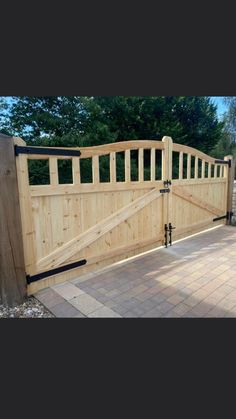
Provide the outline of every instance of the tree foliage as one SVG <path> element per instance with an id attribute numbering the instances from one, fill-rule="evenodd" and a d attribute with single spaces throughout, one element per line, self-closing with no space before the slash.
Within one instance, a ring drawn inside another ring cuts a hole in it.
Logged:
<path id="1" fill-rule="evenodd" d="M 113 96 L 81 97 L 77 96 L 33 97 L 13 97 L 10 106 L 8 103 L 8 116 L 2 119 L 0 110 L 0 130 L 11 135 L 21 136 L 29 144 L 51 146 L 89 146 L 126 140 L 153 139 L 161 140 L 164 135 L 172 136 L 174 142 L 191 146 L 210 154 L 223 139 L 223 131 L 224 123 L 219 121 L 217 117 L 216 107 L 211 101 L 209 97 L 183 96 L 161 96 L 157 97 L 145 96 L 128 97 L 124 96 Z M 118 160 L 118 178 L 122 178 L 122 158 Z M 104 180 L 107 162 L 101 163 L 101 178 Z M 89 164 L 85 160 L 84 165 L 88 174 L 87 179 L 91 178 Z M 132 159 L 134 173 L 137 165 L 137 159 Z M 65 178 L 68 178 L 66 166 L 64 166 Z M 44 168 L 38 166 L 39 173 L 37 179 Z"/>

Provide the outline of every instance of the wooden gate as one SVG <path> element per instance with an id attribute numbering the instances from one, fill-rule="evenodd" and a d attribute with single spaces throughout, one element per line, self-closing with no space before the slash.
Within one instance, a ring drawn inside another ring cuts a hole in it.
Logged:
<path id="1" fill-rule="evenodd" d="M 78 148 L 57 148 L 27 147 L 23 140 L 15 138 L 16 162 L 23 234 L 24 254 L 29 294 L 52 284 L 77 277 L 82 274 L 162 245 L 167 245 L 174 240 L 225 222 L 227 217 L 229 193 L 230 159 L 218 161 L 192 148 L 172 143 L 171 137 L 164 137 L 162 141 L 128 141 L 94 147 Z M 29 185 L 28 160 L 44 160 L 48 162 L 50 180 L 48 185 Z M 70 184 L 61 184 L 58 174 L 58 162 L 63 158 L 71 161 L 73 177 Z M 101 161 L 106 155 L 108 172 L 105 180 L 100 177 Z M 91 162 L 91 182 L 84 178 L 83 170 L 88 169 Z M 124 170 L 123 179 L 121 172 L 122 166 Z M 83 161 L 87 162 L 85 167 Z"/>

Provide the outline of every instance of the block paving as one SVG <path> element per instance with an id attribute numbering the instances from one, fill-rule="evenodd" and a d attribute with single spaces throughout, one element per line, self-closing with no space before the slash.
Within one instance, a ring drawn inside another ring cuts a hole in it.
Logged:
<path id="1" fill-rule="evenodd" d="M 223 226 L 174 243 L 171 247 L 156 250 L 116 265 L 106 268 L 99 272 L 94 272 L 40 291 L 35 294 L 36 298 L 57 317 L 78 318 L 172 318 L 219 317 L 236 317 L 236 228 L 231 226 Z"/>

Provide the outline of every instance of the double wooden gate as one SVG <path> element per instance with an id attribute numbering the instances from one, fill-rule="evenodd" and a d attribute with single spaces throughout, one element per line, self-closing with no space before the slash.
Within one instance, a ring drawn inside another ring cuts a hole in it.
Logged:
<path id="1" fill-rule="evenodd" d="M 171 137 L 164 137 L 162 141 L 128 141 L 94 147 L 78 148 L 59 148 L 27 147 L 23 140 L 15 138 L 15 150 L 23 239 L 25 266 L 29 294 L 47 286 L 66 280 L 162 245 L 168 245 L 175 240 L 217 225 L 225 223 L 230 217 L 230 206 L 232 177 L 231 156 L 221 160 L 217 160 L 189 147 L 173 143 Z M 29 185 L 28 160 L 47 160 L 49 169 L 49 185 Z M 72 179 L 70 184 L 61 184 L 58 174 L 58 162 L 62 159 L 71 161 Z M 101 178 L 101 159 L 107 155 L 107 178 Z M 87 162 L 86 170 L 91 166 L 91 183 L 83 175 L 83 159 Z M 121 173 L 123 169 L 124 173 L 123 179 Z"/>

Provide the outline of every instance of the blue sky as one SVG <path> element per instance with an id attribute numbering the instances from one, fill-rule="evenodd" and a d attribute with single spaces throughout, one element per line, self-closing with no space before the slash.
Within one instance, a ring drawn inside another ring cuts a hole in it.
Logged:
<path id="1" fill-rule="evenodd" d="M 221 117 L 223 114 L 227 109 L 227 108 L 224 103 L 223 101 L 224 97 L 217 96 L 215 97 L 211 97 L 213 102 L 217 105 L 218 116 Z"/>

